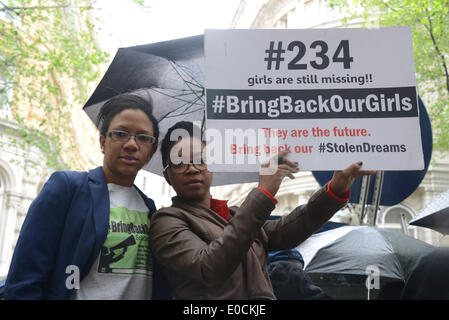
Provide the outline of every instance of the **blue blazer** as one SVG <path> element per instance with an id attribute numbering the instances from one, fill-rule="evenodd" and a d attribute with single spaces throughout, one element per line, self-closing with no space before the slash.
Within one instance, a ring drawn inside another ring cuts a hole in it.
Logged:
<path id="1" fill-rule="evenodd" d="M 88 172 L 60 171 L 53 173 L 37 197 L 31 204 L 21 230 L 13 256 L 6 282 L 4 299 L 70 299 L 73 291 L 66 288 L 66 280 L 72 273 L 66 273 L 67 266 L 74 265 L 80 269 L 80 281 L 87 275 L 100 252 L 108 233 L 110 204 L 108 190 L 102 167 L 99 167 Z M 155 263 L 153 270 L 153 299 L 171 299 L 170 290 L 159 266 Z M 154 202 L 139 191 L 149 209 L 149 218 L 156 210 Z"/>

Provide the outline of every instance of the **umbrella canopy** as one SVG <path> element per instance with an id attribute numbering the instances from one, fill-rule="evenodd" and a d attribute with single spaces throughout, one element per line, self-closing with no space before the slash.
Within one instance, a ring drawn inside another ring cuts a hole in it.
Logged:
<path id="1" fill-rule="evenodd" d="M 304 259 L 304 269 L 310 275 L 317 285 L 324 287 L 333 281 L 349 287 L 353 283 L 357 283 L 364 288 L 369 269 L 373 266 L 377 268 L 382 286 L 392 281 L 405 281 L 410 273 L 413 265 L 421 254 L 432 251 L 433 246 L 395 231 L 367 226 L 343 226 L 338 228 L 315 234 L 297 247 Z M 319 278 L 312 276 L 319 274 Z M 316 281 L 321 278 L 321 282 Z"/>
<path id="2" fill-rule="evenodd" d="M 434 199 L 413 219 L 408 224 L 418 226 L 429 228 L 437 231 L 446 235 L 449 234 L 449 189 L 439 195 Z"/>
<path id="3" fill-rule="evenodd" d="M 119 49 L 107 71 L 97 87 L 83 108 L 90 118 L 96 123 L 101 106 L 114 96 L 124 93 L 132 93 L 152 100 L 154 108 L 153 113 L 159 124 L 160 134 L 160 140 L 162 140 L 169 128 L 177 122 L 182 121 L 197 121 L 204 131 L 205 127 L 204 52 L 203 35 Z M 227 173 L 214 173 L 213 185 L 219 185 L 257 181 L 259 173 Z M 158 151 L 143 169 L 161 175 L 163 170 L 160 153 Z"/>

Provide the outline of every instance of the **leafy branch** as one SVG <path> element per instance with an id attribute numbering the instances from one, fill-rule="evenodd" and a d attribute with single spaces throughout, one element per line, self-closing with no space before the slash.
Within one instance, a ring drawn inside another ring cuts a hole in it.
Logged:
<path id="1" fill-rule="evenodd" d="M 428 31 L 435 49 L 437 53 L 441 60 L 442 66 L 443 67 L 446 81 L 446 87 L 449 94 L 449 75 L 445 56 L 441 51 L 439 47 L 435 38 L 434 31 L 428 8 L 426 8 L 427 15 L 428 25 L 424 24 L 425 27 Z"/>
<path id="2" fill-rule="evenodd" d="M 24 143 L 38 147 L 46 157 L 47 166 L 55 168 L 65 167 L 79 169 L 79 165 L 75 160 L 76 142 L 72 120 L 72 113 L 75 108 L 79 109 L 99 77 L 99 66 L 106 62 L 107 54 L 99 49 L 93 38 L 94 26 L 90 21 L 88 11 L 92 9 L 95 1 L 71 0 L 49 0 L 45 6 L 36 6 L 36 0 L 16 0 L 14 1 L 0 1 L 0 11 L 16 14 L 12 21 L 0 20 L 0 91 L 2 106 L 10 106 L 12 118 L 21 128 L 21 132 L 13 135 L 20 137 Z M 13 143 L 20 144 L 16 138 Z"/>
<path id="3" fill-rule="evenodd" d="M 449 28 L 449 0 L 443 0 L 333 0 L 329 0 L 328 4 L 332 8 L 340 10 L 344 14 L 343 23 L 355 18 L 363 18 L 365 25 L 376 23 L 380 26 L 390 26 L 409 25 L 412 29 L 417 85 L 420 95 L 427 107 L 432 123 L 435 149 L 442 151 L 449 151 L 449 101 L 449 74 L 448 70 L 449 48 L 449 38 L 446 33 Z"/>

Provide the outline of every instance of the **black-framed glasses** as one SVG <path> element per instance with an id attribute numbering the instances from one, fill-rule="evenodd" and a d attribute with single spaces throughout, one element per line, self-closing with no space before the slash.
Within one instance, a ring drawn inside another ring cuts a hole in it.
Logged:
<path id="1" fill-rule="evenodd" d="M 188 169 L 189 165 L 193 165 L 194 168 L 200 171 L 203 171 L 207 169 L 207 165 L 203 159 L 201 159 L 199 163 L 194 163 L 194 159 L 187 162 L 182 161 L 176 164 L 174 163 L 169 163 L 169 164 L 165 166 L 164 171 L 165 171 L 170 167 L 174 173 L 178 173 L 181 174 L 185 173 Z"/>
<path id="2" fill-rule="evenodd" d="M 107 136 L 109 136 L 112 140 L 122 142 L 128 142 L 132 136 L 134 137 L 136 142 L 140 145 L 151 145 L 156 143 L 157 142 L 156 137 L 145 134 L 137 134 L 133 135 L 125 131 L 117 130 L 111 130 L 107 132 Z"/>

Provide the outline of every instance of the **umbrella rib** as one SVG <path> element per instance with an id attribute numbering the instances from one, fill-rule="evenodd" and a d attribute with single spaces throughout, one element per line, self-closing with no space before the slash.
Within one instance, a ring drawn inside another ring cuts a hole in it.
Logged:
<path id="1" fill-rule="evenodd" d="M 190 71 L 191 70 L 178 64 L 174 61 L 172 60 L 168 60 L 174 64 L 188 76 L 191 80 L 195 82 L 196 83 L 190 82 L 190 83 L 200 88 L 203 88 L 203 86 L 197 81 L 193 75 L 186 71 Z M 186 81 L 182 76 L 180 77 L 182 77 L 184 81 Z"/>
<path id="2" fill-rule="evenodd" d="M 203 86 L 202 86 L 199 84 L 189 81 L 185 81 L 185 82 L 190 84 L 196 87 L 201 89 L 202 90 L 197 90 L 198 92 L 202 92 Z"/>
<path id="3" fill-rule="evenodd" d="M 184 112 L 194 105 L 203 105 L 196 102 L 201 99 L 201 97 L 197 97 L 196 100 L 193 101 L 185 104 L 179 108 L 175 110 L 168 112 L 163 116 L 159 119 L 161 120 L 166 118 L 173 117 L 177 116 L 191 113 L 198 110 L 190 111 L 192 112 Z M 178 114 L 170 115 L 171 114 L 177 111 L 186 106 L 187 106 L 184 111 Z M 197 109 L 199 110 L 204 109 L 204 106 L 201 107 L 203 108 Z"/>
<path id="4" fill-rule="evenodd" d="M 197 99 L 191 103 L 188 107 L 186 107 L 182 114 L 184 115 L 187 114 L 198 111 L 199 110 L 204 109 L 204 103 L 197 103 L 199 99 L 200 101 L 201 99 L 201 97 L 197 97 Z M 195 105 L 201 105 L 201 108 L 193 110 L 194 111 L 186 112 L 186 111 L 190 109 L 190 108 L 194 106 Z"/>
<path id="5" fill-rule="evenodd" d="M 181 113 L 177 113 L 178 112 L 183 108 L 188 109 L 194 102 L 190 103 L 186 103 L 178 108 L 174 110 L 169 111 L 161 117 L 161 120 L 167 117 L 171 114 L 176 113 L 175 115 L 173 116 L 178 116 L 183 114 L 183 110 Z"/>
<path id="6" fill-rule="evenodd" d="M 178 97 L 183 96 L 187 96 L 194 93 L 195 97 L 198 97 L 198 94 L 195 94 L 195 90 L 191 90 L 173 89 L 163 89 L 166 90 L 171 90 L 176 91 L 185 92 L 185 93 L 174 95 L 170 95 L 161 91 L 155 89 L 158 87 L 150 87 L 149 89 L 166 96 L 172 98 L 189 103 L 190 101 L 177 98 Z M 121 94 L 124 92 L 115 89 L 115 88 L 108 86 L 103 87 L 112 91 L 117 94 Z M 202 92 L 202 90 L 196 90 L 198 92 Z"/>
<path id="7" fill-rule="evenodd" d="M 204 130 L 206 114 L 205 110 L 204 109 L 202 122 L 201 129 Z"/>
<path id="8" fill-rule="evenodd" d="M 177 68 L 174 67 L 178 65 L 172 60 L 169 60 L 172 65 L 173 68 L 178 74 L 181 78 L 193 92 L 195 95 L 195 91 L 191 88 L 189 84 L 191 83 L 189 82 L 185 79 L 184 78 L 182 74 L 181 76 L 181 74 Z M 190 78 L 193 79 L 193 77 Z M 179 68 L 181 69 L 180 66 Z"/>
<path id="9" fill-rule="evenodd" d="M 148 88 L 156 91 L 156 89 L 158 90 L 162 90 L 161 92 L 165 91 L 163 90 L 168 90 L 175 91 L 188 94 L 191 94 L 196 91 L 192 90 L 179 89 L 171 88 L 162 88 L 155 86 L 151 87 Z M 200 92 L 200 90 L 196 90 L 199 92 Z"/>
<path id="10" fill-rule="evenodd" d="M 171 94 L 165 92 L 166 89 L 162 89 L 162 91 L 158 91 L 159 89 L 158 87 L 156 91 L 156 88 L 149 88 L 157 92 L 163 94 L 171 96 L 169 97 L 174 97 L 187 96 L 192 95 L 192 93 L 189 89 L 189 91 L 185 90 L 179 91 L 181 92 L 173 95 L 169 95 Z M 168 89 L 171 90 L 176 91 L 176 89 Z M 196 95 L 195 96 L 196 98 Z"/>
<path id="11" fill-rule="evenodd" d="M 197 108 L 199 109 L 192 110 L 188 112 L 183 112 L 182 115 L 184 115 L 196 112 L 201 110 L 205 110 L 202 108 Z M 168 115 L 163 118 L 165 119 L 175 117 L 180 116 L 178 115 Z"/>
<path id="12" fill-rule="evenodd" d="M 104 86 L 105 89 L 108 89 L 112 91 L 118 95 L 124 93 L 120 91 L 115 89 L 115 88 L 108 86 Z M 106 98 L 108 100 L 112 98 Z"/>
<path id="13" fill-rule="evenodd" d="M 185 104 L 176 110 L 172 111 L 171 113 L 172 113 L 183 108 L 185 109 L 179 114 L 176 115 L 182 115 L 187 114 L 186 111 L 190 109 L 192 106 L 197 105 L 203 105 L 196 102 L 201 99 L 199 98 L 198 98 L 195 100 Z M 202 107 L 203 109 L 203 106 Z"/>
<path id="14" fill-rule="evenodd" d="M 192 102 L 184 99 L 179 98 L 180 96 L 184 96 L 182 95 L 174 96 L 176 95 L 170 95 L 164 92 L 156 90 L 155 88 L 150 88 L 150 89 L 155 91 L 156 92 L 161 94 L 162 95 L 172 98 L 176 100 L 182 101 L 188 103 Z M 197 98 L 198 99 L 194 101 L 196 101 L 202 97 L 198 97 L 198 95 L 195 95 Z"/>
<path id="15" fill-rule="evenodd" d="M 182 89 L 176 88 L 172 88 L 162 87 L 154 86 L 154 88 L 158 88 L 163 90 L 167 90 L 179 92 L 190 92 L 188 93 L 195 92 L 202 92 L 202 88 L 201 90 Z"/>
<path id="16" fill-rule="evenodd" d="M 150 86 L 152 87 L 148 87 L 146 88 L 152 89 L 156 88 L 162 90 L 166 90 L 182 92 L 190 93 L 191 94 L 195 92 L 200 93 L 204 92 L 202 88 L 198 90 L 188 89 L 170 88 L 154 86 Z"/>

